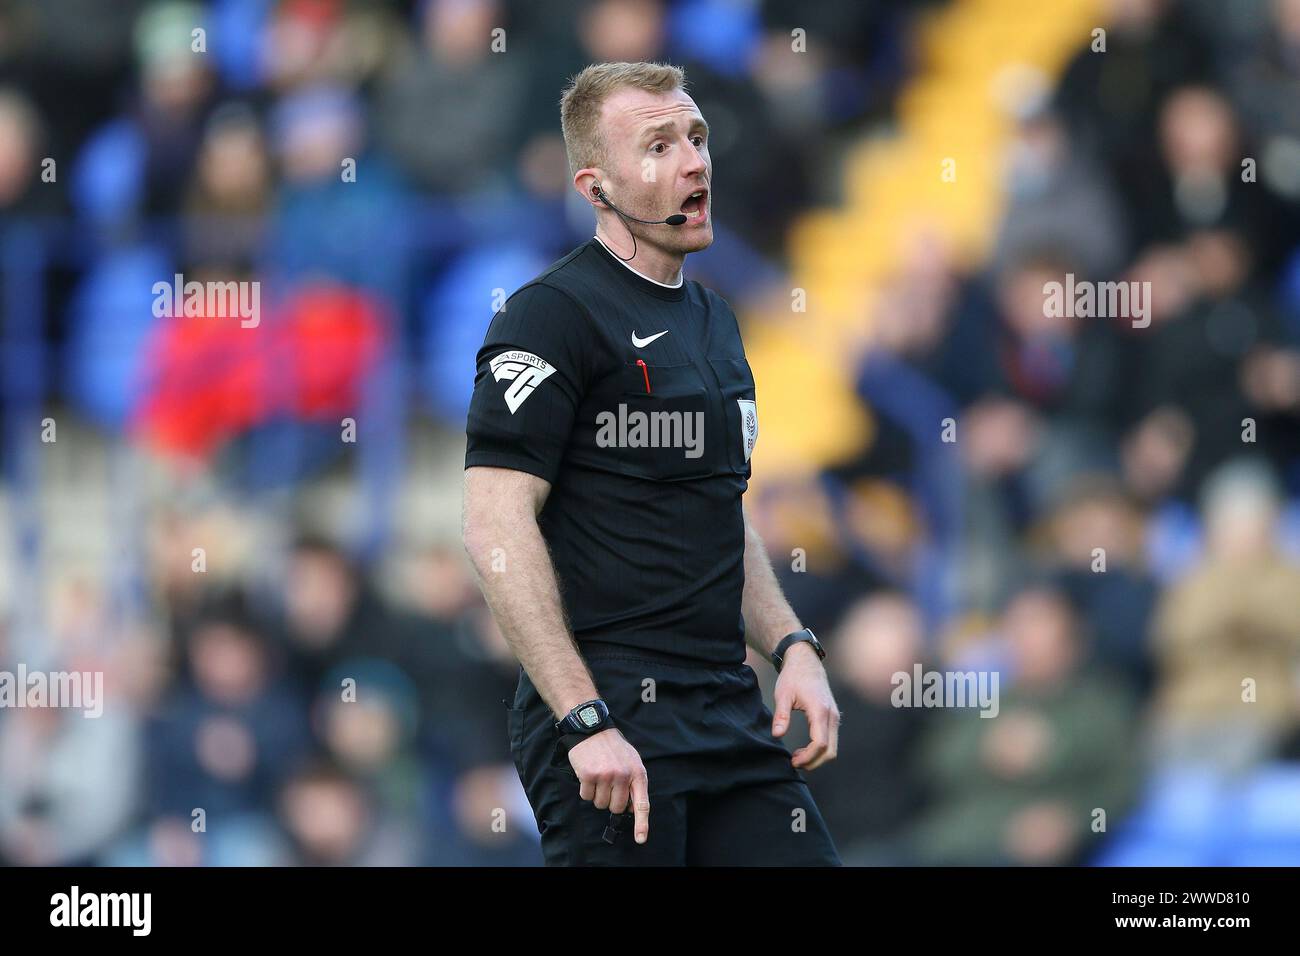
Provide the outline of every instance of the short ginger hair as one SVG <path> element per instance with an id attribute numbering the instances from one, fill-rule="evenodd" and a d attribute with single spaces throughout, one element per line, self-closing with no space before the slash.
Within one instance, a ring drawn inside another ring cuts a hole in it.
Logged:
<path id="1" fill-rule="evenodd" d="M 685 70 L 673 65 L 644 62 L 610 62 L 590 65 L 572 78 L 560 101 L 562 130 L 571 175 L 584 168 L 603 165 L 606 146 L 601 134 L 600 120 L 603 103 L 610 94 L 626 86 L 654 93 L 664 93 L 686 88 Z"/>

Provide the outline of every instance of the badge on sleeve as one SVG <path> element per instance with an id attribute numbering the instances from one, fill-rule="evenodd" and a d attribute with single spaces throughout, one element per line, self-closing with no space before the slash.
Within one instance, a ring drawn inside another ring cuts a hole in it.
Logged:
<path id="1" fill-rule="evenodd" d="M 742 441 L 746 461 L 749 461 L 758 436 L 758 422 L 756 408 L 756 402 L 752 400 L 737 399 L 741 414 L 741 423 Z"/>
<path id="2" fill-rule="evenodd" d="M 502 353 L 490 360 L 490 368 L 496 381 L 513 381 L 503 395 L 512 416 L 539 384 L 555 372 L 555 368 L 535 354 L 518 350 L 510 350 Z"/>

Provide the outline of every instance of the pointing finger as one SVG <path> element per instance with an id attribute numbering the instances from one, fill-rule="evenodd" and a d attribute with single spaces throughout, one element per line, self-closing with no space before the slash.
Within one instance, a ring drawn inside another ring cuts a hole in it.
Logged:
<path id="1" fill-rule="evenodd" d="M 638 774 L 634 775 L 631 781 L 634 816 L 634 831 L 635 841 L 639 844 L 644 844 L 648 838 L 650 804 L 648 792 L 648 777 L 643 768 Z"/>

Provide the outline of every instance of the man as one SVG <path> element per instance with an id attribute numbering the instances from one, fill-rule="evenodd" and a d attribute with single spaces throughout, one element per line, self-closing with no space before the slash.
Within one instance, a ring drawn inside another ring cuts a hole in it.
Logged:
<path id="1" fill-rule="evenodd" d="M 822 650 L 784 600 L 763 547 L 741 509 L 758 425 L 754 386 L 734 315 L 725 300 L 681 275 L 685 255 L 712 244 L 708 127 L 674 66 L 606 62 L 580 72 L 561 100 L 562 125 L 575 187 L 597 213 L 596 235 L 511 296 L 494 317 L 481 350 L 468 424 L 463 535 L 489 606 L 522 666 L 509 724 L 513 757 L 541 831 L 543 856 L 549 865 L 839 865 L 838 855 L 801 773 L 835 757 L 839 715 L 821 662 Z M 755 673 L 744 662 L 746 641 L 779 666 L 774 718 L 764 705 Z M 794 707 L 807 713 L 812 741 L 791 756 L 780 743 Z"/>

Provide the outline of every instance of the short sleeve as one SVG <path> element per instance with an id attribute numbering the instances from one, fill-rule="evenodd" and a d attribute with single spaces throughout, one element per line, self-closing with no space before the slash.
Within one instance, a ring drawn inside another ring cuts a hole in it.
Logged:
<path id="1" fill-rule="evenodd" d="M 592 340 L 587 318 L 580 306 L 564 293 L 543 284 L 532 284 L 515 293 L 494 316 L 478 355 L 474 390 L 468 414 L 465 468 L 480 466 L 505 467 L 530 473 L 554 483 L 588 381 Z"/>

